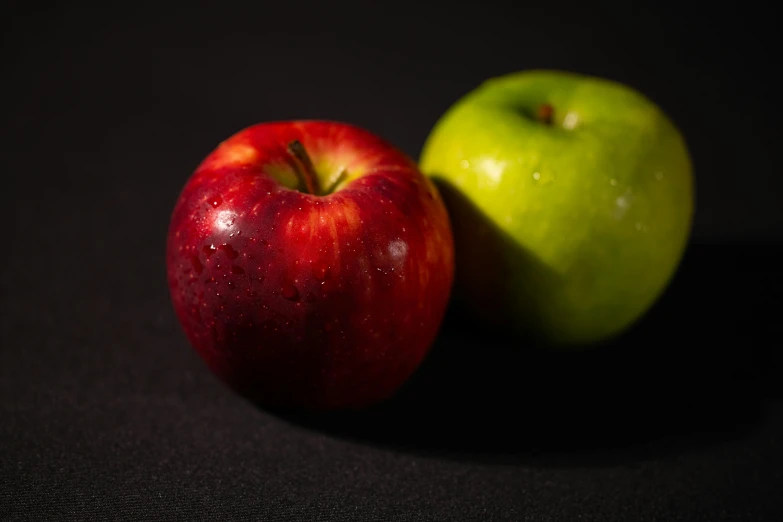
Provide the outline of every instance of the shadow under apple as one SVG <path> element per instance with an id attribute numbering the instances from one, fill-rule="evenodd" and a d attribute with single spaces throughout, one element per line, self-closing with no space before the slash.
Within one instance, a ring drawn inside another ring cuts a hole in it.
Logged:
<path id="1" fill-rule="evenodd" d="M 415 453 L 506 464 L 561 466 L 599 466 L 678 453 L 744 436 L 763 419 L 762 382 L 758 377 L 761 340 L 776 321 L 759 322 L 759 312 L 747 313 L 747 303 L 752 302 L 763 309 L 764 294 L 735 275 L 750 263 L 756 271 L 781 282 L 780 269 L 762 264 L 769 257 L 763 247 L 690 245 L 675 277 L 655 306 L 635 325 L 619 337 L 585 351 L 554 351 L 478 322 L 454 300 L 437 340 L 421 367 L 395 397 L 364 412 L 308 414 L 272 412 L 290 422 L 352 440 Z M 493 255 L 492 248 L 505 240 L 497 229 L 488 228 L 492 233 L 481 246 L 483 255 Z M 474 269 L 469 250 L 457 243 L 458 269 Z M 471 216 L 455 214 L 452 218 L 488 221 L 473 208 Z M 441 185 L 447 204 L 454 195 Z M 541 277 L 555 277 L 538 264 Z M 765 297 L 774 302 L 772 292 Z"/>

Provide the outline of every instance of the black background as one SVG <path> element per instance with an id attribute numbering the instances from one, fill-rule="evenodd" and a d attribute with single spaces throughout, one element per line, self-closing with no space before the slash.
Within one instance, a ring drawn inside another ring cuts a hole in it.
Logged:
<path id="1" fill-rule="evenodd" d="M 484 1 L 471 4 L 255 3 L 250 8 L 229 3 L 183 8 L 133 3 L 133 10 L 6 4 L 3 31 L 3 232 L 0 359 L 0 517 L 4 520 L 261 520 L 775 520 L 783 517 L 783 410 L 774 349 L 779 343 L 783 178 L 776 153 L 781 136 L 772 75 L 779 61 L 771 49 L 779 44 L 773 15 L 749 4 L 688 10 L 685 5 L 503 4 Z M 218 142 L 249 124 L 277 119 L 324 118 L 353 122 L 385 137 L 416 158 L 433 122 L 448 106 L 487 77 L 537 66 L 606 76 L 638 88 L 662 106 L 682 128 L 693 154 L 698 188 L 693 241 L 669 292 L 630 334 L 596 351 L 571 356 L 523 352 L 451 313 L 427 362 L 395 401 L 366 416 L 306 419 L 259 409 L 233 395 L 207 372 L 180 332 L 168 300 L 163 258 L 167 221 L 176 196 L 193 168 Z"/>

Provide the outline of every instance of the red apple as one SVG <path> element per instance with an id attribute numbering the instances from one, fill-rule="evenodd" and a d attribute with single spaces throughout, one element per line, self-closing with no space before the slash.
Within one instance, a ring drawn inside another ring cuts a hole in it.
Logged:
<path id="1" fill-rule="evenodd" d="M 392 395 L 417 368 L 437 334 L 450 295 L 454 270 L 453 240 L 446 209 L 434 185 L 420 171 L 413 160 L 377 136 L 349 124 L 323 121 L 297 121 L 260 124 L 244 129 L 219 145 L 197 168 L 180 194 L 171 218 L 167 246 L 167 273 L 174 309 L 190 342 L 213 372 L 241 394 L 262 405 L 311 409 L 362 408 Z"/>

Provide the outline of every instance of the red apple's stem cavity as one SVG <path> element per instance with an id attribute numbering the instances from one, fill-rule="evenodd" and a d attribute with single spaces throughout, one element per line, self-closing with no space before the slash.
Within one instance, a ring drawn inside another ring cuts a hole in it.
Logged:
<path id="1" fill-rule="evenodd" d="M 545 103 L 546 104 L 541 104 L 538 108 L 536 116 L 539 121 L 547 125 L 551 125 L 553 121 L 554 109 L 551 104 Z"/>
<path id="2" fill-rule="evenodd" d="M 287 150 L 293 159 L 296 174 L 300 182 L 309 194 L 320 195 L 320 189 L 315 169 L 311 160 L 304 146 L 298 140 L 294 140 L 288 144 Z"/>

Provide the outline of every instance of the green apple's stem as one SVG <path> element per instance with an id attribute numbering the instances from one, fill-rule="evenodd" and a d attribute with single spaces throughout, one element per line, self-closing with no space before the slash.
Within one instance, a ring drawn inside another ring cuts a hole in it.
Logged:
<path id="1" fill-rule="evenodd" d="M 538 107 L 537 115 L 537 120 L 547 125 L 551 125 L 553 120 L 554 110 L 553 105 L 546 103 Z"/>
<path id="2" fill-rule="evenodd" d="M 320 194 L 320 189 L 317 176 L 312 162 L 303 145 L 297 139 L 288 144 L 287 150 L 294 160 L 296 174 L 301 184 L 305 186 L 307 192 L 314 195 Z"/>

